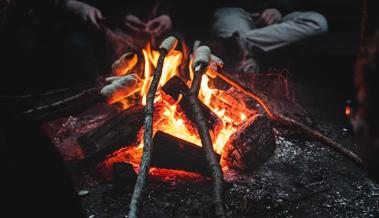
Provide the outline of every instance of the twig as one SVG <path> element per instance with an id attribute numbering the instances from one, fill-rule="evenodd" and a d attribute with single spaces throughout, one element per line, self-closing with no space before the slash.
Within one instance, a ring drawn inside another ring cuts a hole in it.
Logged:
<path id="1" fill-rule="evenodd" d="M 301 131 L 308 136 L 323 143 L 334 150 L 355 163 L 360 167 L 363 167 L 363 162 L 361 158 L 351 151 L 342 145 L 338 143 L 332 139 L 324 135 L 320 132 L 315 130 L 296 120 L 288 117 L 273 110 L 266 96 L 252 87 L 248 87 L 240 83 L 229 76 L 222 72 L 216 72 L 219 77 L 232 86 L 241 91 L 245 94 L 251 97 L 257 101 L 264 109 L 268 115 L 270 119 L 279 123 L 289 128 L 297 129 Z"/>
<path id="2" fill-rule="evenodd" d="M 137 218 L 139 214 L 141 202 L 147 175 L 148 174 L 152 157 L 153 143 L 153 123 L 154 105 L 154 101 L 159 82 L 161 77 L 164 60 L 167 54 L 176 47 L 177 43 L 177 39 L 174 37 L 167 37 L 162 43 L 160 47 L 160 53 L 156 69 L 155 70 L 151 84 L 148 91 L 145 109 L 144 134 L 144 143 L 142 157 L 140 164 L 140 169 L 129 208 L 130 208 L 128 216 L 130 218 Z"/>
<path id="3" fill-rule="evenodd" d="M 52 90 L 46 92 L 33 94 L 29 94 L 9 95 L 0 95 L 0 99 L 3 100 L 27 100 L 32 99 L 32 100 L 40 98 L 48 97 L 54 95 L 60 94 L 61 93 L 70 91 L 83 89 L 83 87 L 93 87 L 97 85 L 98 81 L 87 81 L 89 82 L 85 82 L 73 85 L 73 86 L 63 88 Z"/>
<path id="4" fill-rule="evenodd" d="M 71 102 L 81 98 L 84 96 L 89 95 L 91 95 L 95 93 L 97 94 L 98 92 L 98 88 L 91 88 L 87 90 L 85 90 L 77 94 L 50 104 L 44 105 L 34 108 L 28 110 L 22 113 L 26 115 L 47 110 L 53 110 L 56 108 L 58 108 L 63 105 L 69 102 Z"/>
<path id="5" fill-rule="evenodd" d="M 209 170 L 212 176 L 213 182 L 213 203 L 216 217 L 226 217 L 223 204 L 223 199 L 222 195 L 223 191 L 223 175 L 220 164 L 216 157 L 213 147 L 211 138 L 205 117 L 201 108 L 197 97 L 199 92 L 202 76 L 204 74 L 208 67 L 210 55 L 210 49 L 205 46 L 200 46 L 195 52 L 193 66 L 195 72 L 194 79 L 192 83 L 190 91 L 187 97 L 188 97 L 189 103 L 193 112 L 195 121 L 200 137 L 202 145 L 203 150 L 205 154 L 208 165 Z M 208 61 L 202 60 L 201 53 L 204 49 L 206 54 L 208 52 Z"/>

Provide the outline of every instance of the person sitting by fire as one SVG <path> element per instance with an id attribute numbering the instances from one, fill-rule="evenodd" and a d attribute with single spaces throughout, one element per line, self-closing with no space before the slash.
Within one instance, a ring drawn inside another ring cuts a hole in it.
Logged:
<path id="1" fill-rule="evenodd" d="M 126 49 L 135 48 L 143 48 L 150 41 L 154 46 L 170 32 L 172 28 L 172 22 L 170 16 L 168 15 L 169 9 L 163 0 L 146 0 L 142 3 L 134 4 L 128 1 L 116 0 L 108 2 L 95 1 L 97 6 L 96 7 L 79 0 L 55 0 L 62 10 L 68 13 L 76 15 L 84 23 L 86 23 L 104 34 L 108 45 L 114 48 L 111 55 L 113 59 L 123 54 Z"/>
<path id="2" fill-rule="evenodd" d="M 145 0 L 134 3 L 130 1 L 114 0 L 110 1 L 90 0 L 45 0 L 41 1 L 33 0 L 8 0 L 0 2 L 0 18 L 7 18 L 0 21 L 0 55 L 3 59 L 5 64 L 0 68 L 12 69 L 13 73 L 8 73 L 10 80 L 16 79 L 12 75 L 18 75 L 28 71 L 39 72 L 24 81 L 36 80 L 36 83 L 25 82 L 26 84 L 20 85 L 21 88 L 31 86 L 30 89 L 35 90 L 40 89 L 45 91 L 51 89 L 70 86 L 74 83 L 79 83 L 90 80 L 94 80 L 99 76 L 109 72 L 111 64 L 128 50 L 134 49 L 145 46 L 146 41 L 158 41 L 172 30 L 172 22 L 169 14 L 169 9 L 163 0 Z M 22 65 L 17 64 L 20 58 L 28 62 Z M 65 75 L 65 78 L 58 80 L 53 75 Z M 54 74 L 50 72 L 54 68 Z"/>
<path id="3" fill-rule="evenodd" d="M 295 1 L 268 1 L 264 0 L 244 1 L 231 1 L 225 0 L 215 12 L 211 21 L 211 36 L 226 47 L 226 54 L 231 57 L 238 57 L 232 61 L 235 65 L 235 69 L 240 72 L 259 72 L 259 63 L 257 63 L 257 55 L 268 52 L 313 36 L 327 32 L 328 26 L 326 18 L 318 12 L 303 12 L 297 11 L 301 5 Z"/>

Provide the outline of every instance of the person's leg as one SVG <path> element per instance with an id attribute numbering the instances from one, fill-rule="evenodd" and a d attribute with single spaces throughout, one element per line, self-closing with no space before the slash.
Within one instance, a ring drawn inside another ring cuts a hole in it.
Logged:
<path id="1" fill-rule="evenodd" d="M 234 67 L 238 71 L 245 71 L 244 67 L 249 66 L 247 71 L 252 72 L 256 72 L 260 70 L 257 68 L 259 68 L 255 58 L 253 58 L 246 48 L 246 43 L 240 36 L 248 32 L 253 30 L 255 27 L 253 20 L 250 15 L 247 11 L 241 8 L 221 8 L 215 12 L 211 21 L 211 34 L 214 43 L 213 48 L 214 52 L 222 58 L 227 66 Z"/>
<path id="2" fill-rule="evenodd" d="M 225 38 L 232 37 L 234 32 L 244 33 L 251 30 L 255 27 L 252 18 L 248 12 L 241 8 L 221 8 L 214 13 L 211 23 L 211 36 L 216 37 Z"/>
<path id="3" fill-rule="evenodd" d="M 264 51 L 270 51 L 284 46 L 319 34 L 327 32 L 328 27 L 326 18 L 322 15 L 318 13 L 314 12 L 294 12 L 283 17 L 283 19 L 278 23 L 261 28 L 248 31 L 241 34 L 242 39 L 245 40 L 245 44 L 247 49 L 249 50 L 253 47 L 257 47 Z"/>

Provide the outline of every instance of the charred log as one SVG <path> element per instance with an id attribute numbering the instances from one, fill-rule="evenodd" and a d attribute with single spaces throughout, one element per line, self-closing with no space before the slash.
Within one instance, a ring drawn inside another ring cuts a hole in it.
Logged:
<path id="1" fill-rule="evenodd" d="M 168 169 L 182 170 L 192 172 L 200 173 L 206 176 L 210 176 L 207 166 L 207 163 L 203 152 L 201 147 L 163 132 L 159 131 L 154 135 L 154 141 L 153 156 L 151 165 L 156 167 Z M 216 154 L 218 160 L 220 160 L 220 156 Z"/>
<path id="2" fill-rule="evenodd" d="M 84 159 L 85 160 L 81 161 L 89 164 L 94 164 L 104 159 L 106 156 L 124 146 L 129 145 L 135 142 L 138 130 L 142 127 L 144 114 L 144 106 L 134 106 L 126 110 L 116 114 L 103 124 L 80 137 L 78 140 L 84 155 Z"/>
<path id="3" fill-rule="evenodd" d="M 222 154 L 222 163 L 230 167 L 245 171 L 253 170 L 268 160 L 274 153 L 276 146 L 274 133 L 269 121 L 265 116 L 259 114 L 252 117 L 246 121 L 239 127 L 238 131 L 232 134 L 225 146 Z"/>
<path id="4" fill-rule="evenodd" d="M 338 143 L 332 139 L 319 132 L 292 118 L 286 116 L 273 110 L 273 107 L 270 105 L 267 97 L 261 93 L 257 91 L 252 87 L 248 87 L 239 82 L 222 72 L 216 72 L 219 77 L 226 82 L 250 97 L 256 100 L 264 109 L 271 120 L 280 124 L 288 128 L 296 129 L 308 136 L 323 143 L 327 146 L 344 156 L 346 158 L 354 162 L 358 167 L 363 167 L 363 162 L 361 158 L 356 154 L 344 146 Z"/>

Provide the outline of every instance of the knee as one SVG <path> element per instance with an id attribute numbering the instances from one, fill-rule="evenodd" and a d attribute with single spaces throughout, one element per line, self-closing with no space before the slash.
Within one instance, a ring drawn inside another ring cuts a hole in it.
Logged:
<path id="1" fill-rule="evenodd" d="M 213 36 L 224 37 L 229 37 L 236 31 L 245 31 L 250 29 L 251 25 L 251 18 L 248 12 L 241 8 L 233 7 L 227 7 L 225 8 L 221 8 L 215 11 L 212 17 L 211 22 L 211 33 Z"/>
<path id="2" fill-rule="evenodd" d="M 315 12 L 305 12 L 304 16 L 303 18 L 307 20 L 309 22 L 313 23 L 315 27 L 315 30 L 319 33 L 324 33 L 328 31 L 328 23 L 326 18 L 322 14 Z"/>
<path id="3" fill-rule="evenodd" d="M 213 15 L 213 19 L 216 19 L 221 18 L 227 16 L 243 14 L 247 13 L 246 12 L 244 9 L 236 7 L 224 7 L 226 8 L 221 8 L 216 10 Z"/>

